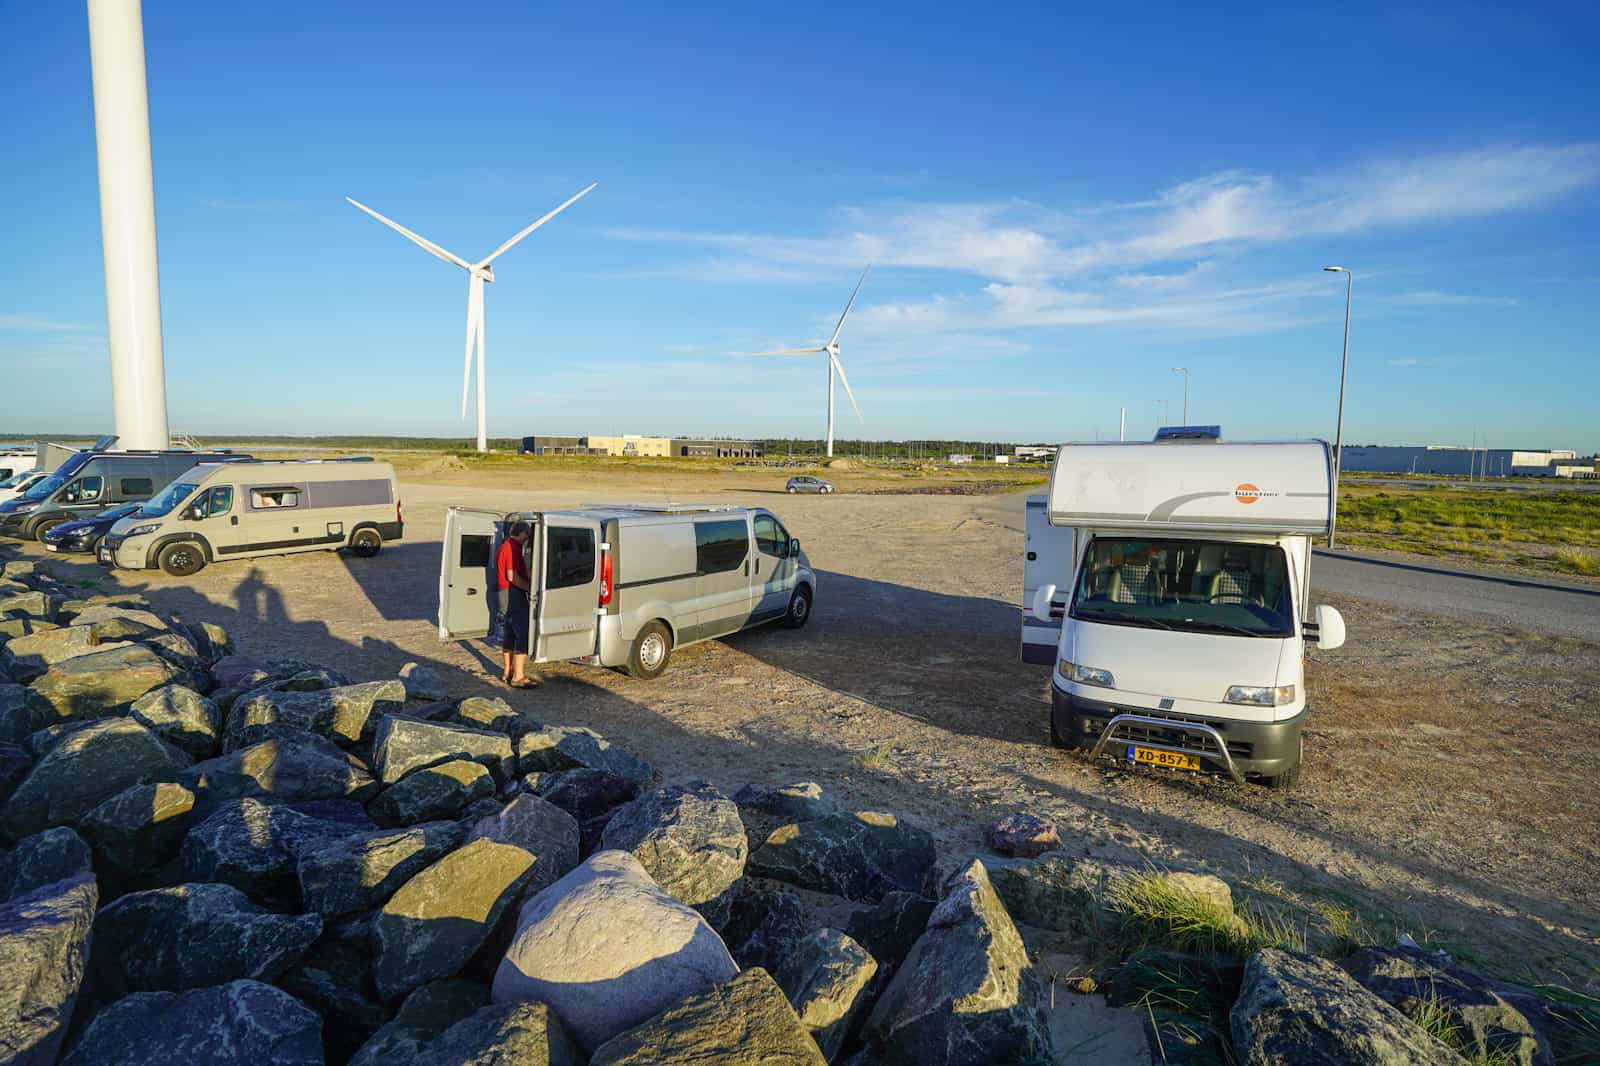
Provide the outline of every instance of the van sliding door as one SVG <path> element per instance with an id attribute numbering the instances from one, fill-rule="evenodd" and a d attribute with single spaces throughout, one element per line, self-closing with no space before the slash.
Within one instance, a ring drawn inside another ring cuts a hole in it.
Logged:
<path id="1" fill-rule="evenodd" d="M 534 586 L 539 591 L 533 640 L 535 662 L 575 659 L 595 653 L 597 646 L 601 532 L 599 522 L 563 515 L 539 526 L 534 563 Z"/>
<path id="2" fill-rule="evenodd" d="M 440 569 L 438 623 L 440 640 L 456 640 L 487 636 L 492 620 L 491 598 L 494 594 L 493 551 L 504 514 L 464 508 L 451 508 L 447 511 Z"/>

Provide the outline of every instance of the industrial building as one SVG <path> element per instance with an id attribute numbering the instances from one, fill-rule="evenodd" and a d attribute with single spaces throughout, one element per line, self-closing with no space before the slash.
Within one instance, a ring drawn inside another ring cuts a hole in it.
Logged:
<path id="1" fill-rule="evenodd" d="M 537 435 L 523 437 L 518 453 L 534 455 L 578 455 L 611 456 L 724 458 L 760 458 L 763 454 L 762 443 L 746 440 L 648 437 L 639 435 L 605 436 L 565 436 Z"/>
<path id="2" fill-rule="evenodd" d="M 1459 446 L 1430 446 L 1413 447 L 1399 446 L 1346 446 L 1342 449 L 1341 470 L 1348 472 L 1366 472 L 1493 477 L 1507 476 L 1526 477 L 1542 477 L 1557 476 L 1556 463 L 1576 459 L 1576 453 L 1569 450 L 1479 449 Z"/>

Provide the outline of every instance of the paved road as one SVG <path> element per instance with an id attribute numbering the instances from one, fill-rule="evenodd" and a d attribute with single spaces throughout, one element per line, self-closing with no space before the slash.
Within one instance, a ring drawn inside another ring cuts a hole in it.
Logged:
<path id="1" fill-rule="evenodd" d="M 1422 563 L 1400 562 L 1316 549 L 1312 571 L 1312 589 L 1365 598 L 1392 605 L 1416 608 L 1478 622 L 1513 625 L 1545 633 L 1600 641 L 1600 587 L 1543 578 L 1532 579 L 1483 571 L 1469 571 Z M 1023 531 L 1025 492 L 976 501 L 975 511 L 982 519 L 1015 531 Z"/>

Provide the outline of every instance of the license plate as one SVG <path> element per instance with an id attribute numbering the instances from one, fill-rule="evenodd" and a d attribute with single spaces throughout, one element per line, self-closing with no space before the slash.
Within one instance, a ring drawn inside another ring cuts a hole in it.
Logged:
<path id="1" fill-rule="evenodd" d="M 1195 756 L 1152 749 L 1139 746 L 1130 745 L 1127 750 L 1127 757 L 1130 762 L 1194 771 L 1202 769 L 1201 760 Z"/>
<path id="2" fill-rule="evenodd" d="M 46 551 L 55 552 L 60 550 L 58 545 L 52 544 L 47 544 L 44 546 Z"/>

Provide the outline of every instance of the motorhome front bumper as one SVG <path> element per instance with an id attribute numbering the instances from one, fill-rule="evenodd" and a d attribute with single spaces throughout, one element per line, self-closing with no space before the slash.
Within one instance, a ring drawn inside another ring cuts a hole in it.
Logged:
<path id="1" fill-rule="evenodd" d="M 1300 739 L 1305 716 L 1304 710 L 1291 719 L 1274 722 L 1258 722 L 1189 715 L 1087 699 L 1071 694 L 1052 684 L 1052 727 L 1057 738 L 1065 744 L 1091 751 L 1100 745 L 1102 754 L 1120 755 L 1133 744 L 1196 755 L 1222 770 L 1273 778 L 1295 767 L 1300 761 Z M 1100 743 L 1108 727 L 1120 717 L 1113 736 Z"/>

